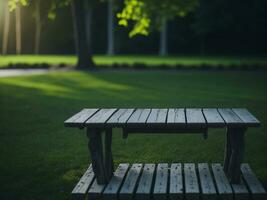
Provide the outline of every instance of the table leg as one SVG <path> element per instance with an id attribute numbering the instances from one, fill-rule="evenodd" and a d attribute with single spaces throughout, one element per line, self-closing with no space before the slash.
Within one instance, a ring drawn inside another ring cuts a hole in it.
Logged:
<path id="1" fill-rule="evenodd" d="M 234 129 L 227 128 L 226 133 L 226 139 L 225 150 L 224 163 L 224 167 L 223 165 L 225 173 L 227 173 L 229 166 L 231 155 L 231 151 L 232 151 L 231 147 L 231 143 L 230 136 L 233 132 L 231 131 Z"/>
<path id="2" fill-rule="evenodd" d="M 112 147 L 111 149 L 112 143 L 112 129 L 107 129 L 105 133 L 105 169 L 106 175 L 108 180 L 110 180 L 113 175 L 114 169 L 113 159 L 112 152 Z"/>
<path id="3" fill-rule="evenodd" d="M 103 184 L 107 183 L 107 179 L 106 177 L 104 164 L 103 160 L 103 148 L 101 134 L 101 130 L 99 129 L 87 129 L 87 136 L 89 140 L 89 141 L 88 145 L 91 156 L 92 162 L 92 167 L 95 174 L 96 178 L 98 184 Z"/>
<path id="4" fill-rule="evenodd" d="M 241 180 L 241 172 L 240 167 L 244 157 L 244 148 L 245 144 L 244 139 L 244 134 L 246 130 L 247 129 L 241 128 L 232 128 L 228 130 L 228 138 L 230 142 L 230 158 L 229 155 L 227 160 L 226 158 L 225 167 L 226 173 L 228 177 L 230 182 L 235 184 L 239 184 Z"/>

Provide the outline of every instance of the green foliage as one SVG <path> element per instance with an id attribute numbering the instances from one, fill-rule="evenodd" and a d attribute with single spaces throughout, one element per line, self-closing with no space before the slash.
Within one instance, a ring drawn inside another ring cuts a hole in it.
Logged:
<path id="1" fill-rule="evenodd" d="M 48 13 L 48 18 L 52 20 L 54 20 L 56 18 L 56 14 L 57 10 L 61 8 L 69 5 L 71 1 L 72 0 L 52 0 L 51 2 L 51 6 Z"/>
<path id="2" fill-rule="evenodd" d="M 138 34 L 144 35 L 148 35 L 150 30 L 151 23 L 157 27 L 161 26 L 163 20 L 167 20 L 172 19 L 177 16 L 182 17 L 186 16 L 190 12 L 196 8 L 198 4 L 198 0 L 163 0 L 165 1 L 159 0 L 124 0 L 125 5 L 123 9 L 117 16 L 119 19 L 119 25 L 123 26 L 128 27 L 131 21 L 133 24 L 133 28 L 129 34 L 130 38 Z"/>
<path id="3" fill-rule="evenodd" d="M 15 10 L 16 6 L 19 4 L 23 6 L 24 6 L 28 5 L 29 1 L 27 0 L 8 0 L 9 11 L 10 10 L 11 11 Z"/>

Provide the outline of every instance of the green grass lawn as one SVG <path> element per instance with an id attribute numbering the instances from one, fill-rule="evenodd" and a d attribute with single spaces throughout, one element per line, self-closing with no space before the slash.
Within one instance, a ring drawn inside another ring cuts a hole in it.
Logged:
<path id="1" fill-rule="evenodd" d="M 219 56 L 207 56 L 203 57 L 195 56 L 169 56 L 165 57 L 155 56 L 132 55 L 118 56 L 113 56 L 97 55 L 93 58 L 97 65 L 98 64 L 104 65 L 121 64 L 126 64 L 131 65 L 141 63 L 145 64 L 149 66 L 168 65 L 172 66 L 177 65 L 191 66 L 200 65 L 204 65 L 204 64 L 213 66 L 220 65 L 224 66 L 239 65 L 244 65 L 242 64 L 251 65 L 257 64 L 260 65 L 267 65 L 267 57 L 241 57 Z M 36 56 L 32 55 L 24 55 L 20 56 L 0 56 L 0 67 L 4 67 L 11 63 L 16 64 L 16 63 L 29 64 L 45 63 L 50 64 L 68 64 L 72 65 L 76 64 L 76 56 L 72 56 L 46 55 L 40 55 Z"/>
<path id="2" fill-rule="evenodd" d="M 246 107 L 262 121 L 262 128 L 252 128 L 247 131 L 245 159 L 250 165 L 263 182 L 267 183 L 267 159 L 266 155 L 267 149 L 267 96 L 266 92 L 267 80 L 267 72 L 201 72 L 193 71 L 161 72 L 115 72 L 77 72 L 53 73 L 45 75 L 26 76 L 0 79 L 0 175 L 1 179 L 0 186 L 1 190 L 0 195 L 0 200 L 13 199 L 37 199 L 52 200 L 69 199 L 72 188 L 84 171 L 90 161 L 87 148 L 87 142 L 84 130 L 64 128 L 63 121 L 74 113 L 85 107 L 207 107 Z M 116 165 L 121 162 L 169 162 L 222 162 L 225 138 L 223 129 L 215 129 L 210 131 L 208 140 L 204 140 L 201 135 L 140 135 L 130 135 L 127 140 L 123 140 L 120 130 L 115 130 L 113 144 L 114 157 Z"/>

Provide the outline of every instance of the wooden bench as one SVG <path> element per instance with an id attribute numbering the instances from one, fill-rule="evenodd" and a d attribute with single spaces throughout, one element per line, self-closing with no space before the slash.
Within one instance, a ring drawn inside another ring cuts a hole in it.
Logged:
<path id="1" fill-rule="evenodd" d="M 246 109 L 242 108 L 231 109 L 221 108 L 197 108 L 145 109 L 97 109 L 84 109 L 65 121 L 64 124 L 68 127 L 87 128 L 87 135 L 89 139 L 88 145 L 92 161 L 92 169 L 97 184 L 101 185 L 105 185 L 112 181 L 114 169 L 111 147 L 112 139 L 112 128 L 121 128 L 123 133 L 123 138 L 127 138 L 129 134 L 138 133 L 148 133 L 152 134 L 159 133 L 198 133 L 203 134 L 204 138 L 207 138 L 209 128 L 226 128 L 226 141 L 225 156 L 223 168 L 227 178 L 231 184 L 241 184 L 241 164 L 243 160 L 244 152 L 244 135 L 246 130 L 250 127 L 255 127 L 260 126 L 260 122 Z M 105 145 L 102 144 L 102 132 L 105 132 Z M 165 194 L 160 187 L 159 193 Z M 103 196 L 113 196 L 107 195 L 104 190 Z M 104 151 L 102 146 L 105 146 Z M 166 173 L 164 170 L 162 173 Z"/>
<path id="2" fill-rule="evenodd" d="M 115 171 L 113 176 L 108 184 L 98 184 L 97 182 L 91 164 L 72 192 L 72 200 L 80 200 L 84 199 L 93 200 L 99 199 L 108 200 L 128 200 L 132 199 L 139 200 L 147 200 L 151 199 L 158 200 L 178 200 L 182 199 L 191 200 L 196 200 L 200 199 L 205 200 L 215 200 L 219 199 L 224 200 L 266 200 L 266 191 L 256 177 L 248 164 L 241 164 L 242 179 L 240 184 L 231 184 L 228 180 L 221 164 L 215 163 L 210 166 L 206 163 L 198 163 L 200 164 L 188 163 L 183 164 L 179 163 L 166 164 L 168 163 L 150 164 L 135 164 L 121 163 Z"/>

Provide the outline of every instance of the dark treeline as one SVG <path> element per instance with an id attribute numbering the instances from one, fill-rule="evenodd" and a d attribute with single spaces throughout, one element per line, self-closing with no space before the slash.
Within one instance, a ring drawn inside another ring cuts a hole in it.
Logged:
<path id="1" fill-rule="evenodd" d="M 177 18 L 168 22 L 168 50 L 169 54 L 221 55 L 247 55 L 249 54 L 266 55 L 267 49 L 267 0 L 242 1 L 238 0 L 233 1 L 225 0 L 201 0 L 198 9 L 184 18 Z M 54 20 L 44 19 L 40 44 L 40 54 L 74 54 L 75 50 L 71 12 L 69 7 L 58 9 L 56 18 Z M 149 36 L 137 36 L 129 39 L 127 28 L 121 27 L 116 25 L 114 33 L 115 54 L 157 54 L 159 51 L 159 33 L 155 28 Z M 95 54 L 105 54 L 107 51 L 107 3 L 98 3 L 93 10 L 92 33 L 92 52 Z M 30 54 L 34 52 L 34 35 L 35 31 L 34 10 L 35 6 L 30 6 L 21 8 L 22 38 L 22 54 Z M 11 14 L 8 54 L 15 53 L 15 15 L 13 11 Z M 0 4 L 0 38 L 2 38 L 3 31 L 3 8 Z M 115 8 L 121 10 L 120 6 L 116 5 Z M 0 41 L 0 49 L 2 46 L 2 39 Z"/>

